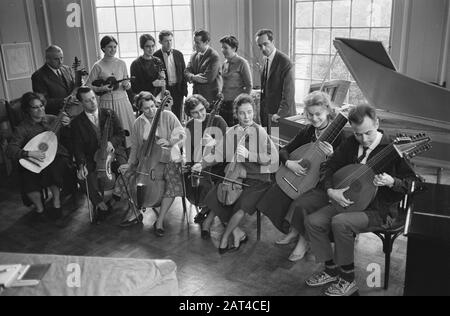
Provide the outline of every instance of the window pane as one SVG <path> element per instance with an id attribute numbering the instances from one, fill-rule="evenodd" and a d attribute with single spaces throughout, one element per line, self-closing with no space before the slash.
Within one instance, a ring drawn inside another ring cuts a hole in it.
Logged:
<path id="1" fill-rule="evenodd" d="M 296 31 L 296 52 L 298 53 L 302 53 L 311 54 L 312 52 L 312 30 L 310 29 L 301 29 Z"/>
<path id="2" fill-rule="evenodd" d="M 318 2 L 315 2 L 314 13 L 314 26 L 317 27 L 327 27 L 331 26 L 331 1 L 322 1 Z"/>
<path id="3" fill-rule="evenodd" d="M 372 5 L 371 0 L 360 0 L 356 1 L 353 1 L 352 8 L 352 26 L 355 27 L 369 27 L 370 25 L 371 15 Z"/>
<path id="4" fill-rule="evenodd" d="M 330 54 L 330 30 L 326 29 L 318 29 L 314 30 L 314 36 L 313 53 L 316 54 Z"/>
<path id="5" fill-rule="evenodd" d="M 173 28 L 176 30 L 186 30 L 190 29 L 191 21 L 191 14 L 190 7 L 186 6 L 174 6 L 173 9 L 174 20 L 174 24 Z"/>
<path id="6" fill-rule="evenodd" d="M 315 80 L 323 80 L 328 71 L 330 59 L 330 56 L 325 56 L 315 55 L 314 57 L 313 55 L 312 74 L 312 79 Z"/>
<path id="7" fill-rule="evenodd" d="M 116 6 L 133 6 L 134 4 L 133 5 L 133 0 L 116 0 L 115 2 Z"/>
<path id="8" fill-rule="evenodd" d="M 175 5 L 190 5 L 190 0 L 172 0 L 172 4 Z M 190 12 L 190 9 L 189 10 Z"/>
<path id="9" fill-rule="evenodd" d="M 311 82 L 310 80 L 296 80 L 295 82 L 296 88 L 295 86 L 296 96 L 295 102 L 298 103 L 302 103 L 304 98 L 309 92 L 309 90 Z"/>
<path id="10" fill-rule="evenodd" d="M 170 5 L 172 4 L 171 2 L 173 1 L 169 0 L 154 0 L 154 5 Z"/>
<path id="11" fill-rule="evenodd" d="M 121 58 L 126 57 L 135 58 L 139 55 L 138 51 L 138 47 L 136 41 L 136 37 L 135 33 L 119 33 L 119 48 L 120 56 Z"/>
<path id="12" fill-rule="evenodd" d="M 312 55 L 297 55 L 296 58 L 295 63 L 296 71 L 295 78 L 298 79 L 307 79 L 311 78 L 311 69 Z"/>
<path id="13" fill-rule="evenodd" d="M 109 6 L 113 7 L 114 5 L 114 0 L 96 0 L 96 7 Z"/>
<path id="14" fill-rule="evenodd" d="M 332 29 L 331 40 L 331 53 L 334 54 L 335 54 L 336 50 L 333 44 L 333 42 L 336 38 L 340 37 L 345 38 L 349 38 L 350 36 L 350 30 L 348 29 Z"/>
<path id="15" fill-rule="evenodd" d="M 338 80 L 336 79 L 343 80 L 348 80 L 349 78 L 349 72 L 345 64 L 339 55 L 337 57 L 331 70 L 331 80 Z"/>
<path id="16" fill-rule="evenodd" d="M 360 29 L 352 29 L 351 32 L 351 38 L 362 39 L 369 39 L 370 33 L 370 32 L 369 28 L 362 28 Z"/>
<path id="17" fill-rule="evenodd" d="M 116 20 L 115 13 L 115 9 L 113 8 L 99 8 L 98 10 L 97 8 L 97 13 L 98 29 L 99 33 L 117 32 Z"/>
<path id="18" fill-rule="evenodd" d="M 149 6 L 153 5 L 153 0 L 135 0 L 135 6 Z"/>
<path id="19" fill-rule="evenodd" d="M 296 26 L 299 27 L 311 27 L 312 23 L 312 18 L 313 14 L 312 11 L 313 5 L 312 1 L 307 3 L 297 3 L 296 8 Z"/>
<path id="20" fill-rule="evenodd" d="M 116 8 L 117 12 L 118 31 L 121 32 L 135 32 L 136 30 L 134 11 L 134 9 L 130 7 L 131 8 L 126 7 L 128 8 Z"/>
<path id="21" fill-rule="evenodd" d="M 344 1 L 334 1 L 333 4 L 332 11 L 333 9 L 332 18 L 332 26 L 335 27 L 348 27 L 350 24 L 350 12 L 351 4 L 350 0 L 346 0 Z"/>
<path id="22" fill-rule="evenodd" d="M 349 103 L 352 104 L 356 105 L 364 103 L 367 103 L 367 99 L 366 99 L 361 91 L 357 85 L 358 84 L 351 84 L 349 91 Z"/>
<path id="23" fill-rule="evenodd" d="M 154 29 L 154 19 L 153 8 L 151 7 L 137 7 L 136 9 L 135 7 L 136 16 L 137 30 L 140 31 L 153 31 Z"/>
<path id="24" fill-rule="evenodd" d="M 171 7 L 169 6 L 163 6 L 159 7 L 155 7 L 155 20 L 156 30 L 159 31 L 166 29 L 171 29 L 173 28 L 172 23 L 173 20 Z"/>
<path id="25" fill-rule="evenodd" d="M 374 0 L 373 6 L 372 19 L 372 26 L 375 27 L 389 27 L 391 23 L 391 22 L 392 0 Z"/>
<path id="26" fill-rule="evenodd" d="M 193 36 L 191 31 L 175 31 L 174 34 L 174 46 L 184 54 L 188 55 L 190 57 L 193 51 Z"/>

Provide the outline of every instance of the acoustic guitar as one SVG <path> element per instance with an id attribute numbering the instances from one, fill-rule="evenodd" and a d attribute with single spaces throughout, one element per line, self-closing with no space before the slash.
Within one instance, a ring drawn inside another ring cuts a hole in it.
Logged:
<path id="1" fill-rule="evenodd" d="M 341 112 L 330 124 L 315 142 L 306 144 L 293 151 L 289 156 L 289 160 L 301 160 L 299 164 L 304 168 L 307 169 L 306 175 L 297 174 L 292 171 L 283 165 L 279 169 L 276 174 L 276 181 L 281 190 L 293 200 L 298 198 L 299 196 L 315 187 L 319 180 L 320 165 L 326 160 L 326 155 L 319 147 L 319 142 L 327 142 L 332 144 L 347 123 L 347 119 Z"/>
<path id="2" fill-rule="evenodd" d="M 374 156 L 365 164 L 354 164 L 348 165 L 338 170 L 333 176 L 334 189 L 350 188 L 343 194 L 347 198 L 355 203 L 345 208 L 339 205 L 336 201 L 332 200 L 331 203 L 336 206 L 339 212 L 352 212 L 365 210 L 376 196 L 378 187 L 373 184 L 375 174 L 378 174 L 383 167 L 398 155 L 405 159 L 409 159 L 417 155 L 430 149 L 430 145 L 431 139 L 424 134 L 419 134 L 413 137 L 397 137 L 394 142 L 384 148 Z"/>

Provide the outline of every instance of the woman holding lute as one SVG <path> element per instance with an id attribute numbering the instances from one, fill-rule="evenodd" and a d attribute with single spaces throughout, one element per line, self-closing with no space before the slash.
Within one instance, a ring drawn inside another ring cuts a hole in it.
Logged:
<path id="1" fill-rule="evenodd" d="M 310 182 L 310 188 L 306 188 L 307 191 L 313 188 L 319 180 L 319 167 L 321 162 L 333 154 L 333 148 L 338 146 L 343 138 L 341 131 L 347 121 L 342 117 L 342 122 L 334 121 L 335 127 L 331 125 L 336 116 L 331 104 L 329 96 L 323 92 L 316 91 L 308 95 L 304 100 L 304 114 L 311 124 L 300 130 L 296 137 L 280 150 L 280 161 L 282 165 L 276 175 L 284 170 L 286 175 L 281 177 L 283 182 L 278 181 L 266 193 L 257 206 L 258 210 L 265 214 L 279 230 L 288 234 L 276 243 L 282 245 L 289 244 L 298 238 L 297 246 L 289 257 L 291 261 L 301 260 L 307 250 L 307 243 L 304 237 L 304 231 L 303 222 L 300 218 L 303 210 L 296 212 L 296 208 L 302 204 L 302 196 L 292 199 L 287 193 L 286 189 L 290 189 L 290 183 L 297 188 L 301 187 L 293 182 L 297 179 Z M 326 130 L 330 137 L 322 138 Z M 301 157 L 296 157 L 295 152 L 299 152 Z M 330 133 L 330 129 L 334 129 L 334 133 Z M 295 214 L 295 221 L 292 220 Z M 290 175 L 292 179 L 288 181 Z"/>
<path id="2" fill-rule="evenodd" d="M 47 159 L 46 151 L 48 148 L 48 144 L 42 143 L 39 150 L 33 151 L 28 151 L 24 150 L 25 145 L 36 136 L 47 131 L 55 131 L 58 136 L 64 133 L 71 134 L 66 128 L 70 123 L 70 118 L 62 112 L 58 117 L 45 114 L 45 100 L 41 95 L 31 92 L 23 94 L 21 101 L 21 108 L 26 117 L 17 127 L 12 139 L 8 146 L 7 153 L 8 157 L 17 162 L 23 159 L 34 165 L 38 166 L 43 163 Z M 41 217 L 44 213 L 44 205 L 42 199 L 41 192 L 42 188 L 50 188 L 53 198 L 53 207 L 46 212 L 50 217 L 57 218 L 62 215 L 60 196 L 60 192 L 63 185 L 64 175 L 68 175 L 68 170 L 70 155 L 65 147 L 58 143 L 57 148 L 57 153 L 53 161 L 43 170 L 39 173 L 32 172 L 19 165 L 19 171 L 21 180 L 22 190 L 31 201 L 36 209 L 36 213 Z M 59 128 L 62 124 L 63 128 Z"/>
<path id="3" fill-rule="evenodd" d="M 163 175 L 161 181 L 163 184 L 161 199 L 157 198 L 157 205 L 138 205 L 141 207 L 155 207 L 160 206 L 159 216 L 157 220 L 154 224 L 154 232 L 156 236 L 163 237 L 165 233 L 163 226 L 164 219 L 173 202 L 176 197 L 183 196 L 183 188 L 180 164 L 184 158 L 181 154 L 180 148 L 185 138 L 185 132 L 181 124 L 175 115 L 170 111 L 161 109 L 158 122 L 155 122 L 159 104 L 155 97 L 151 93 L 143 91 L 137 95 L 135 103 L 137 107 L 143 114 L 137 118 L 133 125 L 131 141 L 131 153 L 127 164 L 121 166 L 120 170 L 131 181 L 128 181 L 134 190 L 139 183 L 139 177 L 146 173 L 151 173 L 151 170 L 143 170 L 139 171 L 145 158 L 144 148 L 150 137 L 155 136 L 153 144 L 161 147 L 162 151 L 162 155 L 157 163 L 162 164 L 162 171 Z M 125 222 L 133 223 L 136 219 L 131 212 L 131 216 Z M 155 123 L 157 124 L 155 135 L 150 135 Z M 137 201 L 139 198 L 139 192 L 135 194 Z M 138 200 L 138 204 L 142 204 Z"/>
<path id="4" fill-rule="evenodd" d="M 245 214 L 253 214 L 256 210 L 256 204 L 268 187 L 271 180 L 271 173 L 275 172 L 278 166 L 278 151 L 265 130 L 253 121 L 255 104 L 253 98 L 246 94 L 240 94 L 234 102 L 234 111 L 239 123 L 228 130 L 223 141 L 215 147 L 215 153 L 205 157 L 202 162 L 193 166 L 194 171 L 200 172 L 205 168 L 216 164 L 224 160 L 228 163 L 225 172 L 225 180 L 207 195 L 206 204 L 227 226 L 220 242 L 219 249 L 220 254 L 239 249 L 240 245 L 248 240 L 247 234 L 240 229 L 239 225 Z M 229 245 L 229 238 L 233 235 L 233 243 Z"/>

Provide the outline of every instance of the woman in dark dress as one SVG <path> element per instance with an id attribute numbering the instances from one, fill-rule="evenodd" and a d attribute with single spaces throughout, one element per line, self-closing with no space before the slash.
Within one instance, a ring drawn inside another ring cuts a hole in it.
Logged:
<path id="1" fill-rule="evenodd" d="M 303 201 L 301 196 L 294 201 L 282 191 L 276 182 L 266 193 L 257 206 L 257 209 L 266 215 L 279 230 L 288 234 L 276 243 L 280 245 L 289 244 L 298 238 L 299 240 L 292 254 L 290 255 L 289 260 L 294 261 L 300 260 L 307 251 L 308 245 L 304 237 L 304 230 L 302 217 L 297 214 L 295 223 L 292 220 L 297 208 Z M 289 142 L 279 153 L 280 162 L 293 172 L 300 174 L 305 174 L 306 170 L 297 161 L 289 160 L 289 155 L 298 148 L 306 144 L 316 141 L 321 134 L 328 126 L 335 116 L 329 97 L 326 93 L 317 91 L 308 95 L 304 100 L 305 110 L 305 115 L 311 124 L 300 130 L 296 137 Z M 341 143 L 343 136 L 341 132 L 332 145 L 328 143 L 324 142 L 319 143 L 319 147 L 328 157 L 332 155 L 334 149 Z"/>

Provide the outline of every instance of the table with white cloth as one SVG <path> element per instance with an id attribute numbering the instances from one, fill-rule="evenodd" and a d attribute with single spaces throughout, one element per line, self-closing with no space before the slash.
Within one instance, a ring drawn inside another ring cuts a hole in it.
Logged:
<path id="1" fill-rule="evenodd" d="M 52 255 L 5 253 L 0 253 L 0 264 L 46 264 L 51 263 L 51 267 L 37 286 L 31 287 L 7 288 L 0 294 L 4 296 L 133 296 L 168 296 L 179 295 L 176 264 L 172 260 L 128 259 Z"/>

